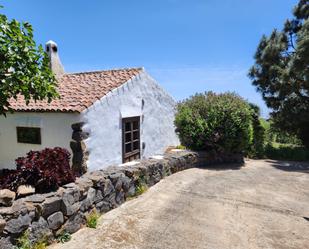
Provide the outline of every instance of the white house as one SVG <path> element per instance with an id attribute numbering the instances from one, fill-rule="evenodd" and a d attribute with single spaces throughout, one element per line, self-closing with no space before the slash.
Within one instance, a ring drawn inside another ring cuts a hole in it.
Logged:
<path id="1" fill-rule="evenodd" d="M 49 147 L 65 147 L 73 154 L 73 164 L 82 164 L 84 168 L 86 163 L 89 170 L 93 170 L 119 164 L 140 158 L 146 158 L 153 155 L 161 154 L 170 146 L 174 146 L 179 144 L 174 125 L 175 103 L 172 97 L 161 88 L 149 75 L 143 68 L 118 69 L 112 70 L 75 73 L 65 73 L 58 56 L 58 49 L 56 43 L 49 41 L 46 45 L 46 51 L 50 55 L 51 67 L 57 76 L 60 99 L 56 99 L 49 103 L 45 101 L 30 102 L 27 106 L 22 97 L 9 101 L 15 112 L 4 117 L 0 117 L 0 168 L 14 168 L 16 158 L 24 155 L 31 150 L 39 150 Z"/>

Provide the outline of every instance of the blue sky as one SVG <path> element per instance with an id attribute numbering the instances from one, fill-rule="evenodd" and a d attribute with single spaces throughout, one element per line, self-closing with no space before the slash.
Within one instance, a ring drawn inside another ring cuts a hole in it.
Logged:
<path id="1" fill-rule="evenodd" d="M 22 21 L 28 21 L 34 26 L 36 42 L 42 44 L 51 39 L 57 42 L 62 62 L 68 72 L 142 66 L 169 92 L 178 100 L 188 97 L 196 92 L 211 90 L 217 92 L 234 91 L 246 99 L 259 105 L 262 109 L 262 115 L 267 116 L 268 111 L 260 95 L 251 84 L 247 76 L 248 70 L 253 63 L 253 55 L 260 39 L 263 34 L 269 34 L 273 28 L 281 29 L 285 20 L 291 16 L 291 10 L 298 0 L 129 0 L 90 0 L 86 1 L 78 0 L 55 0 L 49 1 L 27 0 L 0 1 L 4 7 L 2 11 L 10 17 Z"/>

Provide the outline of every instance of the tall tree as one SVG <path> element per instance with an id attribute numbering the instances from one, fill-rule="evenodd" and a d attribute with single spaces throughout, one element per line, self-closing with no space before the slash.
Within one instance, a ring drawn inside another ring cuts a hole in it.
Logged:
<path id="1" fill-rule="evenodd" d="M 0 14 L 0 115 L 4 115 L 8 111 L 13 111 L 10 107 L 9 101 L 12 97 L 16 99 L 18 95 L 23 95 L 27 104 L 32 99 L 36 101 L 46 99 L 50 101 L 57 96 L 56 87 L 56 81 L 54 76 L 49 67 L 49 61 L 48 56 L 44 51 L 41 45 L 38 48 L 33 38 L 33 30 L 31 25 L 26 22 L 21 23 L 14 19 L 10 21 L 4 14 Z"/>
<path id="2" fill-rule="evenodd" d="M 282 31 L 274 30 L 270 36 L 263 36 L 258 46 L 255 56 L 255 65 L 249 70 L 249 76 L 252 80 L 253 84 L 262 95 L 268 107 L 273 108 L 272 117 L 274 122 L 277 127 L 283 130 L 296 135 L 300 138 L 307 147 L 309 147 L 309 19 L 309 0 L 300 0 L 293 12 L 294 18 L 287 20 Z"/>

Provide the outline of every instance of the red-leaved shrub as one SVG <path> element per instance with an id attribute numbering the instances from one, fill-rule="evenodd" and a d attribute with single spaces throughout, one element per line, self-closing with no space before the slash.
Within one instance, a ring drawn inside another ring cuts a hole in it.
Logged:
<path id="1" fill-rule="evenodd" d="M 0 178 L 0 188 L 7 188 L 13 191 L 17 190 L 18 186 L 23 185 L 30 185 L 36 188 L 36 192 L 42 193 L 52 191 L 63 185 L 74 181 L 75 177 L 74 173 L 70 167 L 70 153 L 66 149 L 58 147 L 53 148 L 47 148 L 41 151 L 30 151 L 25 157 L 21 157 L 16 160 L 16 170 L 8 171 Z"/>

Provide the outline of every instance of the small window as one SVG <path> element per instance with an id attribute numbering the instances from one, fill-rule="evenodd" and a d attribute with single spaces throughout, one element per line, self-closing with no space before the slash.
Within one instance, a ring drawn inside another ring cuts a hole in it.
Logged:
<path id="1" fill-rule="evenodd" d="M 140 158 L 140 117 L 133 117 L 131 118 L 127 118 L 123 119 L 123 162 L 128 162 Z"/>
<path id="2" fill-rule="evenodd" d="M 17 127 L 17 142 L 20 143 L 39 144 L 41 144 L 41 130 L 40 128 L 26 127 Z"/>

